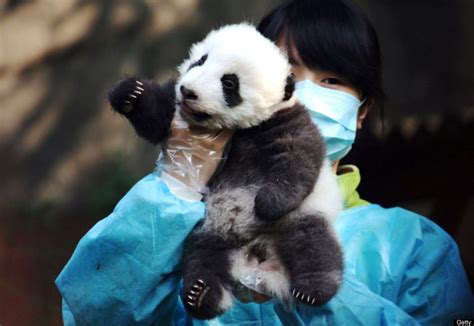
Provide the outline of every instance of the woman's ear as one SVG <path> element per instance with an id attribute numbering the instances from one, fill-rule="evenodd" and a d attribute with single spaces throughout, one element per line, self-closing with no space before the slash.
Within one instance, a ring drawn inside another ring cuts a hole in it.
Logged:
<path id="1" fill-rule="evenodd" d="M 358 112 L 357 125 L 357 129 L 361 129 L 362 127 L 362 125 L 370 109 L 375 105 L 375 101 L 373 98 L 369 98 L 359 109 Z"/>

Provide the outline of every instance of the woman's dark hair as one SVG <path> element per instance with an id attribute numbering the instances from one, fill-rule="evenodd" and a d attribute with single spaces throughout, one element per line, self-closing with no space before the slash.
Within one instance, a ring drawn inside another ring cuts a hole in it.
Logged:
<path id="1" fill-rule="evenodd" d="M 352 2 L 343 0 L 291 0 L 283 3 L 274 9 L 261 20 L 258 29 L 262 34 L 276 43 L 283 38 L 286 44 L 294 44 L 304 64 L 311 69 L 316 68 L 331 71 L 347 79 L 362 90 L 364 97 L 374 99 L 376 103 L 381 104 L 385 98 L 382 86 L 382 78 L 381 55 L 377 35 L 368 18 L 362 10 Z"/>

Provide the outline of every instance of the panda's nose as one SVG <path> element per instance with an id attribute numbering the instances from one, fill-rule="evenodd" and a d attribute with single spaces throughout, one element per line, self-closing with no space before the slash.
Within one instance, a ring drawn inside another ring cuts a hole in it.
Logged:
<path id="1" fill-rule="evenodd" d="M 184 99 L 187 100 L 196 100 L 198 97 L 193 91 L 185 87 L 186 86 L 181 85 L 180 90 L 182 94 Z"/>

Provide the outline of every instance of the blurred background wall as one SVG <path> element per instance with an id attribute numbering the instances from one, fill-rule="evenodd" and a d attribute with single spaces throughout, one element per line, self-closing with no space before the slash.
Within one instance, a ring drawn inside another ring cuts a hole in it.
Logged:
<path id="1" fill-rule="evenodd" d="M 60 325 L 60 297 L 53 282 L 83 234 L 100 219 L 105 217 L 133 184 L 153 169 L 158 150 L 138 139 L 127 122 L 111 112 L 106 103 L 106 92 L 115 81 L 128 73 L 163 81 L 172 75 L 192 43 L 204 37 L 209 30 L 226 23 L 248 20 L 256 23 L 278 0 L 113 0 L 91 1 L 67 0 L 0 0 L 0 325 Z M 402 206 L 432 218 L 452 235 L 458 243 L 472 284 L 474 272 L 474 262 L 472 234 L 474 230 L 474 180 L 470 173 L 474 165 L 474 31 L 474 0 L 357 0 L 367 12 L 378 31 L 384 56 L 385 82 L 388 100 L 384 108 L 384 125 L 378 112 L 373 112 L 346 162 L 358 164 L 364 177 L 359 191 L 365 199 L 387 206 Z"/>

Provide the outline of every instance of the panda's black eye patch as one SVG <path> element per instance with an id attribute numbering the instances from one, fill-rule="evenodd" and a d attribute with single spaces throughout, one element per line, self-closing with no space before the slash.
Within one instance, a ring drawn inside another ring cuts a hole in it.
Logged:
<path id="1" fill-rule="evenodd" d="M 224 88 L 228 89 L 230 90 L 235 88 L 236 86 L 236 85 L 233 80 L 229 79 L 224 79 L 222 82 Z"/>
<path id="2" fill-rule="evenodd" d="M 188 71 L 195 67 L 200 66 L 202 66 L 205 62 L 207 59 L 208 55 L 206 54 L 204 55 L 197 61 L 191 64 L 189 68 L 188 67 Z"/>
<path id="3" fill-rule="evenodd" d="M 229 107 L 233 107 L 238 105 L 242 103 L 242 99 L 239 92 L 239 77 L 235 74 L 224 74 L 221 79 L 222 87 L 226 103 Z"/>

